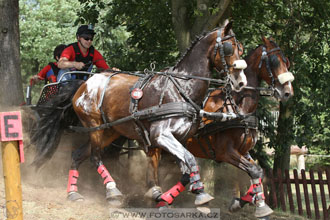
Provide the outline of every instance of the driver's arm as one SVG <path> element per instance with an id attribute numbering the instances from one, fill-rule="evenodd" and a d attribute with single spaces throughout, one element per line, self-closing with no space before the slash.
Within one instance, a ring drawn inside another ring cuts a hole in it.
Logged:
<path id="1" fill-rule="evenodd" d="M 86 65 L 82 62 L 70 61 L 65 57 L 61 57 L 58 62 L 58 68 L 62 69 L 73 68 L 77 69 L 79 70 L 81 69 Z"/>

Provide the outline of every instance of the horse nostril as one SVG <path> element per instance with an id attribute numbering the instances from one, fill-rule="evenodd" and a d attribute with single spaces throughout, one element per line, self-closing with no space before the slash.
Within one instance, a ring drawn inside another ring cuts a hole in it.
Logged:
<path id="1" fill-rule="evenodd" d="M 240 81 L 239 86 L 241 89 L 244 85 L 244 83 L 242 82 L 241 83 Z"/>

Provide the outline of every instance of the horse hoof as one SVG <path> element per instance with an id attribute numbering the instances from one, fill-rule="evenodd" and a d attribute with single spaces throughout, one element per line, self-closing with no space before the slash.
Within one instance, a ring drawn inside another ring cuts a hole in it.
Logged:
<path id="1" fill-rule="evenodd" d="M 201 193 L 200 193 L 196 195 L 195 204 L 195 205 L 199 206 L 197 205 L 202 205 L 214 199 L 214 197 L 213 197 L 207 193 L 203 192 Z"/>
<path id="2" fill-rule="evenodd" d="M 77 192 L 69 192 L 68 196 L 67 197 L 67 198 L 69 201 L 78 202 L 84 201 L 84 197 L 80 194 Z"/>
<path id="3" fill-rule="evenodd" d="M 145 197 L 155 200 L 162 194 L 162 191 L 160 187 L 158 186 L 154 186 L 148 190 L 144 195 Z"/>
<path id="4" fill-rule="evenodd" d="M 266 203 L 264 206 L 260 207 L 256 207 L 255 216 L 256 217 L 262 219 L 266 218 L 264 217 L 269 217 L 269 214 L 270 216 L 273 212 L 273 211 Z"/>
<path id="5" fill-rule="evenodd" d="M 242 208 L 240 203 L 240 199 L 238 198 L 233 198 L 229 207 L 229 211 L 231 212 L 235 212 L 241 209 Z"/>
<path id="6" fill-rule="evenodd" d="M 112 208 L 116 208 L 121 207 L 123 203 L 121 199 L 120 200 L 118 199 L 108 199 L 108 203 Z"/>
<path id="7" fill-rule="evenodd" d="M 269 220 L 270 219 L 269 216 L 265 216 L 257 219 L 261 220 Z"/>
<path id="8" fill-rule="evenodd" d="M 106 198 L 108 202 L 108 204 L 112 207 L 120 207 L 123 203 L 123 196 L 121 192 L 116 188 L 111 188 L 113 189 L 107 189 L 106 194 Z"/>
<path id="9" fill-rule="evenodd" d="M 156 186 L 157 187 L 153 187 L 152 190 L 152 199 L 156 201 L 157 202 L 159 202 L 161 199 L 162 191 L 160 187 Z"/>
<path id="10" fill-rule="evenodd" d="M 116 188 L 111 188 L 113 189 L 107 189 L 106 192 L 106 198 L 107 200 L 116 199 L 118 200 L 118 198 L 122 198 L 123 196 L 121 192 Z"/>

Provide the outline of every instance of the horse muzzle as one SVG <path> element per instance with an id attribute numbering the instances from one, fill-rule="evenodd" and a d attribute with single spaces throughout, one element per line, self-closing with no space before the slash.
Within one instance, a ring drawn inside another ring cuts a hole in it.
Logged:
<path id="1" fill-rule="evenodd" d="M 280 100 L 284 102 L 286 102 L 289 98 L 293 96 L 293 90 L 292 83 L 291 83 L 294 79 L 294 77 L 292 73 L 290 72 L 286 72 L 279 75 L 278 76 L 278 80 L 281 85 L 282 86 L 276 86 L 275 91 L 275 97 Z"/>
<path id="2" fill-rule="evenodd" d="M 238 68 L 236 68 L 234 67 L 233 73 L 229 74 L 229 77 L 232 83 L 232 89 L 236 91 L 236 92 L 240 92 L 247 84 L 247 79 L 244 73 L 243 69 L 245 69 L 247 65 L 244 60 L 237 60 L 240 61 L 244 61 L 244 62 L 238 62 L 236 63 Z M 235 64 L 236 60 L 234 63 Z M 243 64 L 245 63 L 245 65 Z"/>

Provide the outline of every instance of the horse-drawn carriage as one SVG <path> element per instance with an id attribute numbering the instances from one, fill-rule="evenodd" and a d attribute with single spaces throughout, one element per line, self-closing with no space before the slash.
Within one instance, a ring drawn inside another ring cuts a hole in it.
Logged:
<path id="1" fill-rule="evenodd" d="M 260 56 L 255 56 L 250 63 L 253 68 L 260 68 L 260 76 L 252 75 L 252 81 L 247 81 L 243 71 L 246 66 L 244 60 L 239 60 L 242 53 L 242 46 L 237 40 L 229 24 L 221 28 L 217 29 L 199 38 L 176 65 L 164 72 L 148 71 L 144 74 L 116 71 L 94 74 L 86 82 L 79 80 L 72 80 L 45 86 L 37 105 L 32 107 L 38 111 L 42 111 L 36 131 L 31 141 L 36 145 L 38 154 L 34 162 L 35 166 L 40 166 L 50 158 L 56 150 L 62 129 L 69 127 L 77 131 L 89 133 L 92 158 L 98 172 L 104 180 L 107 199 L 122 204 L 122 195 L 113 179 L 101 160 L 100 151 L 121 136 L 135 140 L 147 151 L 157 148 L 162 148 L 178 159 L 182 174 L 181 180 L 167 192 L 162 193 L 157 186 L 153 188 L 153 197 L 157 202 L 157 207 L 163 207 L 172 204 L 173 200 L 184 190 L 186 185 L 190 184 L 191 192 L 196 194 L 195 204 L 199 206 L 207 203 L 213 199 L 204 189 L 195 157 L 200 155 L 193 155 L 194 149 L 189 149 L 189 143 L 196 134 L 201 134 L 200 123 L 205 120 L 205 128 L 210 128 L 212 123 L 236 118 L 245 125 L 243 130 L 254 129 L 256 125 L 249 127 L 255 118 L 249 115 L 256 106 L 243 95 L 244 87 L 251 87 L 248 91 L 258 91 L 252 88 L 260 78 L 264 78 L 283 99 L 289 98 L 292 94 L 292 88 L 290 83 L 293 79 L 292 74 L 288 72 L 288 64 L 285 58 L 277 46 L 268 40 L 264 39 L 265 46 Z M 243 154 L 234 146 L 227 146 L 236 154 L 222 153 L 229 156 L 230 160 L 224 160 L 246 171 L 252 177 L 252 184 L 246 196 L 234 201 L 231 210 L 238 209 L 248 202 L 257 205 L 256 217 L 268 216 L 272 211 L 264 202 L 260 169 L 248 156 L 248 150 L 255 145 L 255 130 L 248 138 L 243 134 L 240 127 L 234 138 L 241 140 L 243 136 Z M 68 196 L 69 200 L 77 200 L 83 197 L 78 193 L 77 182 L 79 174 L 78 169 L 82 161 L 86 159 L 86 145 L 77 152 L 73 152 L 73 162 L 69 173 Z M 207 151 L 214 150 L 218 140 L 232 137 L 215 136 L 223 132 L 203 133 L 202 138 L 211 136 L 209 141 L 202 140 L 209 143 Z M 217 70 L 218 74 L 224 76 L 226 80 L 210 79 L 212 69 Z M 210 81 L 221 85 L 221 89 L 208 93 Z M 39 139 L 41 135 L 51 133 L 52 137 Z M 255 95 L 249 93 L 249 98 L 255 99 Z M 77 118 L 83 127 L 77 127 Z M 212 107 L 207 108 L 207 102 Z M 155 154 L 149 154 L 153 156 L 160 157 Z"/>

